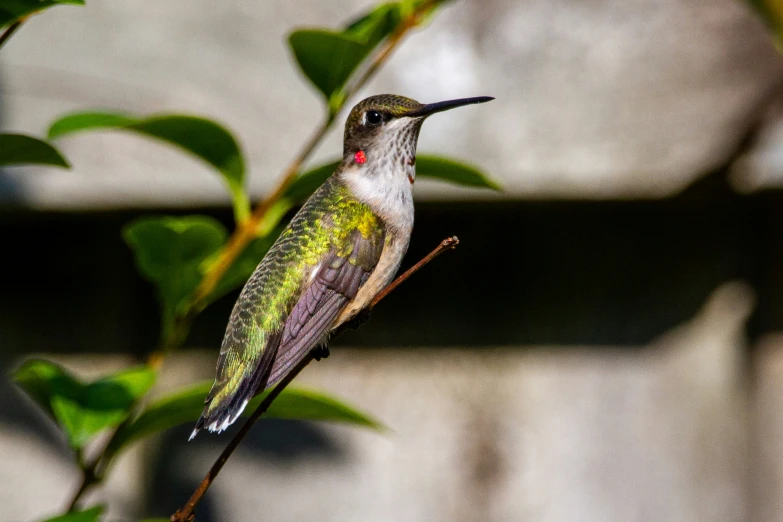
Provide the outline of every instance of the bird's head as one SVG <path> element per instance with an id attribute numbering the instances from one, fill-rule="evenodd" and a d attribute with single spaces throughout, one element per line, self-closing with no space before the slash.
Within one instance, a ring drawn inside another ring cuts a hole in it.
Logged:
<path id="1" fill-rule="evenodd" d="M 494 98 L 486 97 L 465 98 L 429 104 L 422 104 L 414 100 L 400 96 L 385 94 L 368 97 L 357 104 L 347 118 L 344 135 L 344 146 L 343 161 L 345 165 L 359 164 L 374 167 L 382 167 L 386 165 L 393 168 L 396 163 L 414 165 L 418 135 L 423 121 L 430 115 L 461 106 L 489 101 Z"/>

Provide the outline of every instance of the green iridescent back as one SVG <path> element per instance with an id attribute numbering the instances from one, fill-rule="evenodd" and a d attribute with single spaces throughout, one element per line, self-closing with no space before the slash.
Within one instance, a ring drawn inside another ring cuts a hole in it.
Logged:
<path id="1" fill-rule="evenodd" d="M 242 381 L 253 373 L 271 335 L 281 331 L 290 312 L 302 294 L 307 275 L 332 249 L 352 263 L 362 263 L 362 257 L 351 255 L 350 234 L 358 230 L 364 238 L 383 238 L 383 228 L 380 219 L 364 204 L 357 201 L 336 177 L 332 176 L 316 191 L 288 225 L 249 279 L 233 309 L 221 348 L 216 381 L 207 399 L 217 408 L 226 395 L 234 393 Z"/>
<path id="2" fill-rule="evenodd" d="M 331 248 L 337 248 L 343 256 L 349 254 L 343 250 L 349 247 L 347 239 L 352 230 L 358 229 L 366 239 L 381 228 L 381 222 L 368 206 L 356 200 L 344 185 L 333 176 L 312 196 L 286 228 L 249 280 L 239 299 L 238 305 L 253 307 L 260 313 L 254 314 L 254 324 L 266 331 L 274 331 L 282 327 L 285 317 L 298 296 L 304 274 L 320 262 Z M 246 305 L 241 305 L 244 300 L 251 301 Z M 277 269 L 281 265 L 285 266 L 284 270 Z"/>

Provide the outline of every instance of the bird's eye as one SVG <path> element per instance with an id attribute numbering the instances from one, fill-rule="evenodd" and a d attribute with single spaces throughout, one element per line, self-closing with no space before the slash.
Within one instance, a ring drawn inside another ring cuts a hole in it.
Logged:
<path id="1" fill-rule="evenodd" d="M 383 116 L 382 113 L 376 110 L 368 110 L 365 115 L 365 123 L 371 126 L 376 126 L 381 124 L 383 120 Z"/>

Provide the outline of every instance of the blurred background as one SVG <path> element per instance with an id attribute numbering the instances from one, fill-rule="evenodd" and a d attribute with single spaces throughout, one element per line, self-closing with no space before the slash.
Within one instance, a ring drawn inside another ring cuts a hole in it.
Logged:
<path id="1" fill-rule="evenodd" d="M 296 421 L 262 420 L 241 446 L 195 513 L 200 521 L 300 520 L 381 521 L 783 521 L 783 60 L 768 29 L 749 4 L 735 0 L 463 0 L 448 4 L 425 29 L 412 34 L 360 96 L 391 91 L 426 102 L 477 95 L 496 96 L 491 104 L 460 109 L 428 120 L 422 131 L 418 151 L 448 155 L 475 164 L 504 185 L 502 193 L 416 181 L 416 228 L 404 267 L 412 264 L 447 236 L 458 235 L 462 244 L 391 295 L 362 329 L 339 338 L 329 359 L 309 366 L 296 381 L 333 393 L 372 414 L 391 429 L 388 433 Z M 29 20 L 0 53 L 0 123 L 3 129 L 42 135 L 53 118 L 73 110 L 114 109 L 140 114 L 182 112 L 212 117 L 236 132 L 249 159 L 253 197 L 262 198 L 321 118 L 320 100 L 293 64 L 285 39 L 292 27 L 339 25 L 373 4 L 360 0 L 319 1 L 89 0 L 84 8 L 58 7 Z M 204 166 L 158 143 L 107 132 L 79 135 L 58 144 L 74 169 L 14 168 L 0 172 L 0 368 L 5 375 L 29 354 L 46 354 L 86 377 L 142 360 L 156 343 L 159 321 L 153 286 L 138 275 L 119 230 L 138 214 L 204 213 L 230 224 L 230 201 L 218 178 Z M 58 512 L 79 482 L 64 438 L 8 380 L 0 380 L 0 520 L 23 521 Z M 106 487 L 89 498 L 108 501 L 111 521 L 170 514 L 184 502 L 230 437 L 205 434 L 186 445 L 190 425 L 148 440 L 123 457 Z M 162 390 L 210 378 L 235 291 L 200 315 L 184 349 L 167 361 L 159 385 Z M 317 151 L 313 164 L 341 151 L 341 124 Z"/>

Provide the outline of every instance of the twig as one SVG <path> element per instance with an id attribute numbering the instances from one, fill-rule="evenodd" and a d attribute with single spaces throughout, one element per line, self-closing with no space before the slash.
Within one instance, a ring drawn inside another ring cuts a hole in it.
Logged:
<path id="1" fill-rule="evenodd" d="M 384 298 L 424 266 L 429 263 L 445 251 L 455 249 L 459 244 L 459 239 L 455 236 L 445 239 L 431 252 L 398 277 L 391 283 L 384 288 L 372 301 L 369 307 L 371 309 L 379 303 Z"/>
<path id="2" fill-rule="evenodd" d="M 428 2 L 424 2 L 405 18 L 388 38 L 383 48 L 376 54 L 367 67 L 358 77 L 354 82 L 349 83 L 344 92 L 343 100 L 334 112 L 337 113 L 343 106 L 349 97 L 357 92 L 374 76 L 377 71 L 390 56 L 409 31 L 417 26 L 421 23 L 422 18 L 444 0 L 431 0 Z"/>
<path id="3" fill-rule="evenodd" d="M 281 380 L 265 398 L 243 425 L 218 458 L 185 505 L 170 517 L 171 522 L 191 522 L 194 518 L 194 509 L 217 476 L 226 462 L 255 423 L 268 409 L 276 398 L 313 359 L 316 350 L 312 350 Z M 411 276 L 442 253 L 455 248 L 459 243 L 458 237 L 454 236 L 442 241 L 435 249 L 388 285 L 373 299 L 368 308 L 371 309 L 390 293 Z M 343 329 L 338 329 L 337 334 L 341 333 Z"/>
<path id="4" fill-rule="evenodd" d="M 75 511 L 78 502 L 83 494 L 97 482 L 93 467 L 83 469 L 83 476 L 82 481 L 68 505 L 66 512 L 69 513 Z"/>
<path id="5" fill-rule="evenodd" d="M 74 455 L 76 463 L 79 468 L 82 472 L 82 481 L 76 491 L 68 505 L 65 512 L 69 513 L 75 510 L 78 500 L 90 486 L 92 483 L 92 477 L 94 477 L 94 468 L 85 461 L 83 449 L 77 448 Z"/>
<path id="6" fill-rule="evenodd" d="M 24 17 L 17 20 L 5 29 L 5 30 L 0 37 L 0 47 L 2 47 L 6 42 L 21 26 L 27 19 L 27 17 Z"/>

